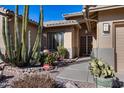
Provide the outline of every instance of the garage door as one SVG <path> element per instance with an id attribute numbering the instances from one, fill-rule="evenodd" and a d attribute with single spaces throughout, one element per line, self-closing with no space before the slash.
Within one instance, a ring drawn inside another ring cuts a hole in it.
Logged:
<path id="1" fill-rule="evenodd" d="M 119 72 L 124 71 L 124 25 L 120 25 L 122 26 L 117 26 L 116 29 L 116 46 L 117 60 L 117 71 Z"/>

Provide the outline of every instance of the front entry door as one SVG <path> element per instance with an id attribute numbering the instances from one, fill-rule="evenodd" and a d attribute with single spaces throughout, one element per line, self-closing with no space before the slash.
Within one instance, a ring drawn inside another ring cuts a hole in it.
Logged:
<path id="1" fill-rule="evenodd" d="M 85 56 L 90 56 L 92 49 L 92 36 L 91 35 L 87 35 L 85 36 L 81 36 L 80 41 L 80 56 L 87 57 Z"/>

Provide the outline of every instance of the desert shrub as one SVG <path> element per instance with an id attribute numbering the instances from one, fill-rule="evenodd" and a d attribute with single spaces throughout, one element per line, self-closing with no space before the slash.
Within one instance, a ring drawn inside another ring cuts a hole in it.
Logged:
<path id="1" fill-rule="evenodd" d="M 45 62 L 48 55 L 49 54 L 43 53 L 41 55 L 40 62 L 42 67 Z"/>
<path id="2" fill-rule="evenodd" d="M 69 54 L 67 49 L 65 48 L 63 47 L 65 46 L 58 46 L 57 48 L 59 56 L 64 58 L 68 58 Z"/>
<path id="3" fill-rule="evenodd" d="M 50 65 L 54 63 L 55 60 L 56 62 L 56 55 L 57 54 L 53 53 L 50 52 L 45 59 L 45 63 L 47 64 L 51 64 Z"/>
<path id="4" fill-rule="evenodd" d="M 46 74 L 42 75 L 38 75 L 34 74 L 36 75 L 29 75 L 31 76 L 27 75 L 23 77 L 25 78 L 21 79 L 17 80 L 18 81 L 13 81 L 12 83 L 12 87 L 15 88 L 54 88 L 56 84 L 55 80 L 50 77 L 49 75 L 44 75 Z"/>
<path id="5" fill-rule="evenodd" d="M 57 60 L 58 56 L 58 52 L 50 52 L 48 53 L 42 53 L 40 59 L 41 66 L 43 66 L 43 64 L 50 64 L 51 65 Z"/>

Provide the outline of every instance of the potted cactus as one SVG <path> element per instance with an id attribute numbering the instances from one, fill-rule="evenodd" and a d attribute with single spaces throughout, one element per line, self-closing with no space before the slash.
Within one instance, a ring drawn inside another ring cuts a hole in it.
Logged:
<path id="1" fill-rule="evenodd" d="M 96 82 L 96 87 L 99 88 L 103 88 L 101 87 L 108 88 L 112 88 L 113 84 L 113 81 L 115 76 L 114 71 L 112 67 L 106 64 L 101 60 L 94 58 L 96 59 L 93 59 L 91 60 L 89 69 L 92 75 L 93 75 Z"/>

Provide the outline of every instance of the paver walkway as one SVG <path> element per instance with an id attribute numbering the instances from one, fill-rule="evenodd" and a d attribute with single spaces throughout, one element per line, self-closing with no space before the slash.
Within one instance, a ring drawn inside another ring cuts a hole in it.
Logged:
<path id="1" fill-rule="evenodd" d="M 91 59 L 88 58 L 82 58 L 78 60 L 77 64 L 70 65 L 64 68 L 65 69 L 61 72 L 60 73 L 57 77 L 58 78 L 62 79 L 66 79 L 76 81 L 85 82 L 94 83 L 93 77 L 90 73 L 88 69 L 89 64 L 89 60 Z M 118 77 L 120 82 L 122 82 L 124 87 L 124 73 L 122 72 L 118 72 L 120 73 L 116 73 L 116 77 Z"/>
<path id="2" fill-rule="evenodd" d="M 60 73 L 57 77 L 58 78 L 71 80 L 83 82 L 88 82 L 93 83 L 94 81 L 93 80 L 93 76 L 91 75 L 90 74 L 88 69 L 89 61 L 91 59 L 87 58 L 82 58 L 78 60 L 79 63 L 71 65 L 67 67 L 61 72 Z"/>

